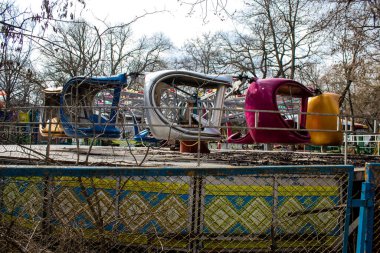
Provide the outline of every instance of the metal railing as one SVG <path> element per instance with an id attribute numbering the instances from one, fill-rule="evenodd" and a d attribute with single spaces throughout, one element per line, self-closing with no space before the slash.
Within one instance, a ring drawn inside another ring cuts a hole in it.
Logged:
<path id="1" fill-rule="evenodd" d="M 149 159 L 149 155 L 154 156 L 153 149 L 171 146 L 175 146 L 176 140 L 158 140 L 154 142 L 147 142 L 142 139 L 132 139 L 136 133 L 132 131 L 135 126 L 140 130 L 146 129 L 150 127 L 168 127 L 168 125 L 148 125 L 144 119 L 147 110 L 152 109 L 147 107 L 131 108 L 119 108 L 116 125 L 121 131 L 120 138 L 105 139 L 99 134 L 89 138 L 82 138 L 54 136 L 55 123 L 49 124 L 46 119 L 51 119 L 55 117 L 50 113 L 44 121 L 37 115 L 48 109 L 57 112 L 59 107 L 19 107 L 21 108 L 3 109 L 0 119 L 0 153 L 7 158 L 16 157 L 37 163 L 64 164 L 68 163 L 119 166 L 129 166 L 144 165 Z M 278 134 L 282 134 L 286 131 L 325 131 L 331 133 L 337 132 L 345 134 L 344 143 L 338 149 L 344 156 L 339 164 L 347 164 L 351 162 L 347 156 L 353 153 L 361 153 L 379 155 L 380 145 L 377 132 L 379 120 L 358 117 L 354 119 L 346 115 L 335 115 L 338 119 L 337 129 L 327 129 L 323 130 L 317 129 L 308 130 L 300 128 L 299 124 L 293 128 L 277 127 L 261 127 L 257 125 L 250 128 L 238 124 L 232 128 L 243 132 L 255 129 L 272 131 L 278 131 Z M 350 121 L 358 122 L 360 118 L 362 122 L 369 120 L 374 128 L 368 133 L 375 137 L 368 142 L 360 139 L 363 135 L 356 135 L 347 126 Z M 197 120 L 198 126 L 194 126 L 191 131 L 200 132 L 206 127 L 221 130 L 221 139 L 209 142 L 210 146 L 223 146 L 217 144 L 227 144 L 227 137 L 225 133 L 228 127 L 223 124 L 216 126 L 204 122 L 200 125 L 201 120 Z M 241 109 L 230 109 L 222 108 L 227 116 L 231 111 L 240 117 L 239 121 L 245 122 L 241 115 L 245 111 Z M 86 121 L 80 125 L 91 127 L 97 126 L 104 127 L 108 124 L 103 122 L 93 123 Z M 276 115 L 282 112 L 276 111 L 255 111 L 256 118 L 264 113 Z M 100 147 L 96 148 L 92 147 L 105 145 L 120 146 L 111 150 L 100 151 Z M 81 106 L 86 109 L 92 108 L 101 111 L 108 111 L 111 107 L 101 107 L 97 106 L 89 107 Z M 201 156 L 198 152 L 195 165 L 199 166 L 205 163 Z M 30 116 L 29 121 L 24 121 L 18 116 L 21 112 Z M 139 119 L 138 123 L 125 116 L 130 114 Z M 223 110 L 220 108 L 202 108 L 202 110 L 209 110 L 211 115 L 213 110 Z M 54 144 L 64 144 L 73 146 L 65 148 L 54 146 Z M 198 138 L 192 145 L 198 146 L 201 139 L 201 133 Z M 45 137 L 40 134 L 42 124 L 45 128 Z M 170 108 L 178 112 L 184 108 Z M 319 116 L 329 117 L 333 114 L 323 114 Z M 135 149 L 136 146 L 144 147 L 145 150 Z M 138 115 L 134 115 L 136 109 L 140 110 Z M 259 143 L 256 147 L 264 149 Z M 226 116 L 227 120 L 233 121 L 233 119 Z M 195 119 L 188 124 L 193 124 Z M 153 165 L 148 163 L 147 167 Z M 75 122 L 68 122 L 75 125 Z"/>
<path id="2" fill-rule="evenodd" d="M 234 168 L 199 168 L 195 169 L 159 168 L 72 167 L 41 167 L 5 166 L 0 168 L 0 243 L 4 251 L 38 252 L 108 252 L 112 251 L 133 252 L 169 251 L 202 252 L 347 252 L 353 178 L 353 166 L 277 166 Z"/>

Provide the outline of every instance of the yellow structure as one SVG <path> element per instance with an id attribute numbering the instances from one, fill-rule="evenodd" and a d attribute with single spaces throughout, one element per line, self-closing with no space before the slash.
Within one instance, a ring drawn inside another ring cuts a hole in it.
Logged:
<path id="1" fill-rule="evenodd" d="M 309 131 L 311 138 L 311 143 L 315 145 L 327 146 L 331 145 L 339 145 L 343 142 L 343 138 L 342 127 L 340 123 L 338 128 L 339 101 L 340 95 L 333 93 L 325 93 L 314 97 L 309 98 L 308 105 L 306 127 Z M 329 114 L 335 114 L 333 115 L 327 115 Z M 316 130 L 318 131 L 311 131 Z"/>
<path id="2" fill-rule="evenodd" d="M 19 113 L 18 111 L 18 122 L 23 123 L 29 123 L 30 121 L 29 113 L 27 112 L 20 111 Z"/>
<path id="3" fill-rule="evenodd" d="M 45 127 L 42 127 L 42 125 L 40 125 L 40 134 L 45 137 L 47 137 L 49 136 L 49 132 L 51 133 L 52 137 L 66 137 L 66 136 L 63 129 L 59 119 L 57 117 L 53 117 L 50 121 L 50 119 L 46 121 Z"/>
<path id="4" fill-rule="evenodd" d="M 62 89 L 62 87 L 57 88 L 48 88 L 44 90 L 44 107 L 41 113 L 41 122 L 39 126 L 39 131 L 42 137 L 46 137 L 59 138 L 63 137 L 67 137 L 62 126 L 60 122 L 59 115 L 59 100 Z"/>

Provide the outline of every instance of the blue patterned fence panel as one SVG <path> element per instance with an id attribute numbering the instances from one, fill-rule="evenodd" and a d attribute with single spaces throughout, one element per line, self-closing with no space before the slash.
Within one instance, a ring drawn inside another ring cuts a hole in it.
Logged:
<path id="1" fill-rule="evenodd" d="M 1 223 L 18 233 L 17 239 L 21 241 L 35 237 L 38 242 L 53 250 L 67 250 L 69 246 L 86 251 L 117 250 L 125 251 L 176 250 L 192 252 L 214 251 L 280 252 L 284 251 L 297 252 L 345 252 L 347 248 L 347 236 L 353 176 L 353 166 L 316 166 L 312 167 L 290 166 L 269 167 L 260 167 L 228 169 L 223 168 L 211 169 L 110 168 L 6 167 L 0 169 L 1 187 L 0 195 Z"/>

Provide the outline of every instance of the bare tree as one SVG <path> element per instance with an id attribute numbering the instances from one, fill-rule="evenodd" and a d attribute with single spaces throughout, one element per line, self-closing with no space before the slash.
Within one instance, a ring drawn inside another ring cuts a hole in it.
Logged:
<path id="1" fill-rule="evenodd" d="M 128 62 L 128 70 L 134 72 L 155 71 L 163 69 L 168 65 L 163 55 L 168 52 L 172 48 L 172 44 L 170 40 L 162 33 L 158 33 L 151 36 L 144 36 L 138 40 L 137 45 L 133 50 L 134 53 L 132 58 Z"/>
<path id="2" fill-rule="evenodd" d="M 331 83 L 341 87 L 336 90 L 341 94 L 340 105 L 344 109 L 348 109 L 351 114 L 355 114 L 355 107 L 353 99 L 355 91 L 358 87 L 365 86 L 366 83 L 374 83 L 368 80 L 372 79 L 366 69 L 370 63 L 371 59 L 374 60 L 372 64 L 376 64 L 376 52 L 379 47 L 378 38 L 378 32 L 376 16 L 376 6 L 371 1 L 351 1 L 343 2 L 337 1 L 330 4 L 329 11 L 320 23 L 328 34 L 327 38 L 330 42 L 331 54 L 334 58 L 335 63 L 334 66 L 335 73 L 333 75 L 341 77 L 341 82 Z M 369 15 L 371 9 L 373 16 Z"/>
<path id="3" fill-rule="evenodd" d="M 82 5 L 85 4 L 83 0 L 74 1 L 70 5 L 68 0 L 61 0 L 41 1 L 41 11 L 37 13 L 27 10 L 20 10 L 14 1 L 7 0 L 0 3 L 0 30 L 1 36 L 0 40 L 1 44 L 0 67 L 0 83 L 6 106 L 23 105 L 27 105 L 36 102 L 37 97 L 34 93 L 38 92 L 42 83 L 41 79 L 32 64 L 31 56 L 35 46 L 34 42 L 39 41 L 46 41 L 44 34 L 51 25 L 51 21 L 58 19 L 66 19 L 68 15 L 73 17 L 72 11 L 73 3 L 78 2 Z M 34 29 L 37 25 L 39 29 Z"/>
<path id="4" fill-rule="evenodd" d="M 249 2 L 249 6 L 242 16 L 249 19 L 251 24 L 260 23 L 265 25 L 262 27 L 254 27 L 257 29 L 252 29 L 252 36 L 256 36 L 257 31 L 261 29 L 268 32 L 261 32 L 261 37 L 262 45 L 266 45 L 265 50 L 267 55 L 264 59 L 271 68 L 275 77 L 286 77 L 294 79 L 296 72 L 303 63 L 305 59 L 309 60 L 316 49 L 316 39 L 315 34 L 319 31 L 313 27 L 313 19 L 312 10 L 314 6 L 312 2 L 303 0 L 287 1 L 254 0 Z"/>
<path id="5" fill-rule="evenodd" d="M 100 70 L 98 68 L 98 63 L 100 59 L 101 51 L 101 46 L 97 31 L 85 22 L 81 21 L 76 23 L 63 24 L 57 28 L 56 32 L 49 36 L 48 41 L 41 48 L 41 54 L 45 57 L 44 68 L 45 75 L 49 81 L 51 80 L 61 84 L 69 77 L 84 75 L 96 75 L 100 74 Z"/>
<path id="6" fill-rule="evenodd" d="M 229 13 L 228 9 L 227 11 L 228 0 L 179 0 L 180 4 L 188 7 L 188 15 L 192 15 L 197 11 L 195 10 L 199 9 L 204 22 L 206 22 L 210 11 L 221 19 L 225 19 L 226 17 L 230 17 L 234 14 L 233 13 Z"/>
<path id="7" fill-rule="evenodd" d="M 226 64 L 221 64 L 221 59 L 222 53 L 219 42 L 220 38 L 219 34 L 212 34 L 209 32 L 201 35 L 192 39 L 187 40 L 182 47 L 179 54 L 175 59 L 176 68 L 182 68 L 194 71 L 196 71 L 208 74 L 219 74 L 225 71 L 224 66 Z"/>
<path id="8" fill-rule="evenodd" d="M 0 88 L 2 91 L 2 99 L 7 107 L 16 105 L 23 106 L 31 104 L 31 95 L 36 90 L 36 86 L 40 83 L 36 77 L 36 72 L 34 71 L 30 57 L 32 50 L 32 43 L 29 41 L 23 41 L 21 36 L 12 33 L 12 27 L 18 27 L 21 29 L 32 31 L 31 24 L 25 21 L 25 13 L 18 10 L 16 6 L 8 2 L 0 4 L 3 10 L 0 14 L 0 19 L 2 23 L 7 22 L 8 26 L 3 26 L 4 37 L 2 36 L 0 56 Z"/>
<path id="9" fill-rule="evenodd" d="M 291 1 L 251 0 L 246 2 L 247 8 L 238 12 L 233 19 L 240 24 L 235 32 L 220 33 L 219 38 L 223 42 L 217 46 L 222 50 L 222 62 L 225 66 L 229 65 L 234 71 L 247 72 L 254 76 L 265 78 L 269 76 L 295 78 L 297 71 L 304 70 L 303 64 L 311 64 L 315 61 L 313 57 L 318 49 L 318 39 L 317 35 L 322 28 L 314 25 L 315 19 L 312 11 L 315 7 L 313 2 L 303 0 Z M 192 8 L 213 2 L 211 1 L 196 1 L 192 3 Z M 217 8 L 224 8 L 222 4 Z"/>
<path id="10" fill-rule="evenodd" d="M 269 64 L 269 57 L 267 49 L 267 45 L 266 41 L 267 37 L 266 30 L 261 30 L 263 31 L 258 31 L 257 36 L 252 36 L 248 34 L 244 34 L 237 31 L 228 33 L 221 33 L 222 46 L 221 47 L 223 50 L 222 58 L 222 62 L 227 65 L 233 66 L 233 70 L 239 72 L 243 72 L 251 74 L 252 76 L 265 78 L 269 75 L 271 71 L 271 67 Z M 253 29 L 259 28 L 256 25 Z"/>
<path id="11" fill-rule="evenodd" d="M 109 27 L 104 34 L 102 62 L 100 67 L 103 71 L 103 75 L 114 75 L 121 72 L 127 68 L 127 62 L 130 57 L 132 57 L 135 51 L 129 47 L 134 43 L 132 36 L 132 31 L 130 26 L 119 25 L 121 26 Z"/>
<path id="12" fill-rule="evenodd" d="M 117 73 L 135 71 L 133 72 L 152 71 L 162 64 L 161 54 L 171 48 L 171 43 L 163 34 L 150 37 L 144 37 L 136 42 L 133 38 L 130 25 L 119 25 L 107 28 L 104 32 L 100 32 L 95 28 L 83 21 L 78 22 L 60 26 L 54 34 L 49 37 L 49 42 L 42 47 L 41 51 L 45 58 L 45 65 L 46 75 L 57 83 L 61 84 L 70 77 L 82 75 L 113 75 Z"/>
<path id="13" fill-rule="evenodd" d="M 352 105 L 355 110 L 356 115 L 364 116 L 368 119 L 371 118 L 375 119 L 379 119 L 380 115 L 380 99 L 379 101 L 380 93 L 380 79 L 378 74 L 380 69 L 380 64 L 375 64 L 371 61 L 365 60 L 360 69 L 358 73 L 360 76 L 359 80 L 355 82 L 352 88 L 351 97 Z M 370 120 L 366 122 L 361 122 L 373 127 L 374 122 Z"/>
<path id="14" fill-rule="evenodd" d="M 85 7 L 85 0 L 78 0 L 74 1 L 64 0 L 41 0 L 41 11 L 37 13 L 25 10 L 21 12 L 19 11 L 11 13 L 9 11 L 14 9 L 16 6 L 15 2 L 11 0 L 7 0 L 0 3 L 0 14 L 8 13 L 8 18 L 0 20 L 1 28 L 1 32 L 4 38 L 6 37 L 9 38 L 17 39 L 21 42 L 25 37 L 28 39 L 34 39 L 39 36 L 35 35 L 32 30 L 24 25 L 29 22 L 34 22 L 34 25 L 38 24 L 42 25 L 39 27 L 45 32 L 49 27 L 53 27 L 50 22 L 57 20 L 67 20 L 68 17 L 70 20 L 74 20 L 74 15 L 73 11 L 75 6 L 75 3 L 79 3 L 81 6 Z M 20 22 L 15 22 L 16 19 Z"/>

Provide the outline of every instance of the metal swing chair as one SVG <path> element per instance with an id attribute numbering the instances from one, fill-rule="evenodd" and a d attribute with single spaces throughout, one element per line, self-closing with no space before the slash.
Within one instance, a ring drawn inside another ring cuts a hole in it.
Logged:
<path id="1" fill-rule="evenodd" d="M 247 92 L 245 106 L 246 111 L 245 113 L 248 127 L 250 127 L 250 133 L 253 140 L 259 143 L 285 143 L 289 144 L 306 143 L 310 142 L 310 134 L 305 130 L 306 122 L 306 117 L 308 98 L 314 96 L 313 92 L 301 84 L 293 80 L 278 78 L 273 78 L 269 79 L 258 79 L 251 83 Z M 277 131 L 283 129 L 283 131 Z"/>
<path id="2" fill-rule="evenodd" d="M 293 80 L 281 78 L 271 78 L 267 79 L 252 79 L 245 97 L 245 113 L 246 125 L 249 130 L 244 136 L 239 133 L 233 133 L 229 131 L 228 143 L 250 144 L 255 143 L 278 143 L 291 144 L 306 143 L 310 142 L 310 134 L 305 130 L 306 126 L 306 115 L 308 103 L 308 98 L 314 96 L 313 92 L 301 84 Z"/>
<path id="3" fill-rule="evenodd" d="M 127 82 L 127 74 L 120 74 L 120 75 L 108 77 L 75 77 L 71 79 L 64 85 L 60 98 L 60 119 L 65 132 L 68 136 L 76 138 L 99 138 L 112 139 L 119 138 L 121 134 L 121 130 L 117 126 L 117 109 L 120 99 L 120 95 L 121 91 Z"/>
<path id="4" fill-rule="evenodd" d="M 221 138 L 220 127 L 225 89 L 231 85 L 232 79 L 227 76 L 217 76 L 182 70 L 168 70 L 150 73 L 145 77 L 144 103 L 147 107 L 147 121 L 150 128 L 151 132 L 155 138 L 165 140 L 175 140 L 186 141 L 199 140 L 203 141 L 218 140 Z"/>

